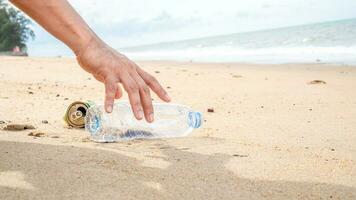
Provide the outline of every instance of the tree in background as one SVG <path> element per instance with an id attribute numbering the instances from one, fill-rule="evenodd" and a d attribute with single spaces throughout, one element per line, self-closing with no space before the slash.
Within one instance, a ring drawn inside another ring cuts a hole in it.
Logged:
<path id="1" fill-rule="evenodd" d="M 2 0 L 0 0 L 0 51 L 12 51 L 15 46 L 19 47 L 22 51 L 26 51 L 26 43 L 30 38 L 34 39 L 35 36 L 29 25 L 32 22 L 24 16 L 18 11 L 11 7 L 6 3 Z"/>

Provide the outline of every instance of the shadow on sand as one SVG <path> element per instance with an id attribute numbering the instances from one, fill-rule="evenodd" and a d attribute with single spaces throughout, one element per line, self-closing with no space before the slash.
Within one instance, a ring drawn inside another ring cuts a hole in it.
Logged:
<path id="1" fill-rule="evenodd" d="M 171 164 L 168 168 L 161 169 L 142 166 L 141 161 L 117 153 L 99 150 L 74 147 L 0 141 L 0 176 L 9 172 L 19 172 L 24 174 L 23 181 L 34 188 L 17 187 L 9 185 L 0 185 L 0 199 L 206 199 L 289 199 L 356 199 L 356 188 L 320 183 L 252 180 L 238 177 L 224 166 L 232 156 L 223 154 L 205 155 L 179 150 L 173 147 L 162 149 L 162 153 Z"/>

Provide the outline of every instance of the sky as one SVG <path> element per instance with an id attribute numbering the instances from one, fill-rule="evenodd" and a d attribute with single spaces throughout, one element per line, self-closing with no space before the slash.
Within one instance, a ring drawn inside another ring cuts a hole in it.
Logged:
<path id="1" fill-rule="evenodd" d="M 151 0 L 147 1 L 137 0 L 103 0 L 99 1 L 95 0 L 70 0 L 70 2 L 92 28 L 102 39 L 113 47 L 119 49 L 124 47 L 187 39 L 258 30 L 328 21 L 352 18 L 356 18 L 356 0 L 239 0 Z M 49 34 L 34 22 L 33 26 L 36 36 L 36 40 L 29 42 L 29 51 L 30 55 L 39 56 L 70 56 L 72 54 L 68 48 Z"/>

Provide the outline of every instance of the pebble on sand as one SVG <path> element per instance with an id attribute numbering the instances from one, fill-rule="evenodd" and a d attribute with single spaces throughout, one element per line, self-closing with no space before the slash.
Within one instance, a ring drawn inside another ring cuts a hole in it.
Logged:
<path id="1" fill-rule="evenodd" d="M 5 124 L 7 122 L 3 121 L 0 121 L 0 124 Z"/>
<path id="2" fill-rule="evenodd" d="M 43 137 L 41 136 L 47 135 L 43 132 L 38 131 L 34 131 L 30 133 L 29 132 L 28 136 L 39 137 Z"/>
<path id="3" fill-rule="evenodd" d="M 208 107 L 207 112 L 212 113 L 216 112 L 215 111 L 214 108 L 209 108 Z"/>
<path id="4" fill-rule="evenodd" d="M 46 120 L 42 120 L 43 125 L 44 124 L 48 124 L 49 122 Z"/>
<path id="5" fill-rule="evenodd" d="M 36 128 L 32 125 L 24 124 L 10 124 L 8 125 L 3 128 L 4 130 L 13 131 L 18 131 L 27 130 L 34 129 Z"/>
<path id="6" fill-rule="evenodd" d="M 326 82 L 322 80 L 315 80 L 308 82 L 308 84 L 326 84 Z"/>
<path id="7" fill-rule="evenodd" d="M 242 78 L 242 76 L 240 75 L 233 75 L 233 78 Z"/>

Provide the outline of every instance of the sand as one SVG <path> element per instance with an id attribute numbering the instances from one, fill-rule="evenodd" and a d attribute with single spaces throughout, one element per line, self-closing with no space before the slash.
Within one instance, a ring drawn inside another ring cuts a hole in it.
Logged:
<path id="1" fill-rule="evenodd" d="M 188 105 L 204 114 L 205 121 L 202 128 L 194 131 L 189 137 L 173 139 L 144 140 L 107 144 L 88 142 L 86 131 L 67 128 L 62 119 L 66 108 L 72 101 L 89 99 L 99 102 L 103 100 L 103 86 L 78 67 L 74 59 L 66 58 L 22 58 L 0 57 L 0 122 L 2 127 L 10 123 L 23 123 L 35 126 L 40 137 L 28 136 L 34 130 L 12 131 L 0 130 L 0 199 L 356 199 L 356 68 L 351 66 L 335 66 L 318 64 L 259 65 L 237 64 L 208 64 L 155 61 L 137 62 L 146 70 L 154 74 L 168 90 L 174 102 Z M 215 112 L 206 112 L 212 107 Z M 155 95 L 154 101 L 159 101 Z"/>

